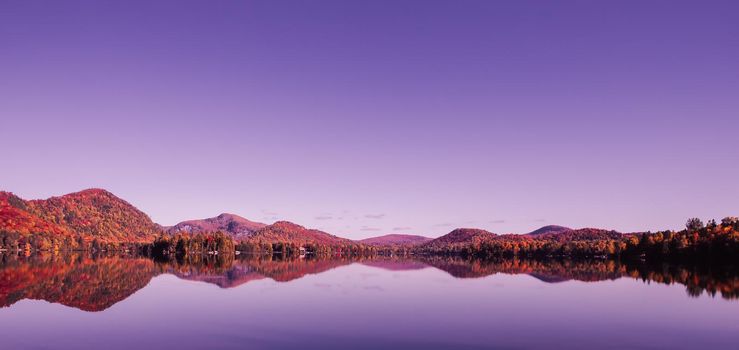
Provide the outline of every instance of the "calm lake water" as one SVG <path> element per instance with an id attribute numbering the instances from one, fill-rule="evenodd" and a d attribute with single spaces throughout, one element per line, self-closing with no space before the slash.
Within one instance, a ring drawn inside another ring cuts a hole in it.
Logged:
<path id="1" fill-rule="evenodd" d="M 144 258 L 35 257 L 21 258 L 4 256 L 0 265 L 0 334 L 3 349 L 376 349 L 389 348 L 419 349 L 560 348 L 589 349 L 684 349 L 707 348 L 730 349 L 739 347 L 739 279 L 735 269 L 701 269 L 672 266 L 630 266 L 610 261 L 587 262 L 502 260 L 485 262 L 443 258 L 391 259 L 282 260 L 254 256 L 227 262 L 163 263 Z"/>

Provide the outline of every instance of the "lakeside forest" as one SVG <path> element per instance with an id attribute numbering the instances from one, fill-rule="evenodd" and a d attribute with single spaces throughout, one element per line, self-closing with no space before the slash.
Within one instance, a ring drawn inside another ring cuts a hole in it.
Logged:
<path id="1" fill-rule="evenodd" d="M 689 218 L 683 230 L 623 234 L 615 231 L 590 228 L 578 229 L 560 228 L 527 234 L 497 235 L 484 230 L 459 228 L 439 238 L 417 241 L 368 243 L 350 240 L 288 222 L 282 221 L 267 225 L 244 220 L 240 222 L 223 215 L 201 223 L 194 221 L 170 229 L 153 223 L 148 216 L 130 204 L 104 190 L 88 190 L 44 200 L 26 201 L 8 192 L 0 192 L 0 252 L 129 251 L 157 257 L 169 257 L 198 254 L 231 255 L 239 253 L 298 256 L 444 255 L 480 258 L 511 257 L 534 258 L 597 258 L 716 262 L 739 262 L 739 218 L 727 217 L 719 221 L 711 220 L 705 223 L 697 218 Z"/>

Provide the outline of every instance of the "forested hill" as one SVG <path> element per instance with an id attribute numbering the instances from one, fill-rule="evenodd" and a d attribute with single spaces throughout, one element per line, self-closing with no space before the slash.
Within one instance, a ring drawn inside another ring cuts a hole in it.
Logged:
<path id="1" fill-rule="evenodd" d="M 305 243 L 312 244 L 324 244 L 328 245 L 347 244 L 353 244 L 355 242 L 345 238 L 338 237 L 322 231 L 313 229 L 309 229 L 291 222 L 285 221 L 279 221 L 273 224 L 263 227 L 250 236 L 250 240 L 256 241 L 275 242 Z"/>
<path id="2" fill-rule="evenodd" d="M 22 237 L 32 235 L 41 237 L 40 239 L 57 239 L 61 237 L 87 241 L 96 240 L 102 243 L 119 243 L 152 242 L 160 231 L 159 227 L 145 214 L 129 203 L 102 189 L 89 189 L 82 191 L 43 200 L 24 200 L 8 192 L 0 192 L 0 231 L 17 234 Z"/>
<path id="3" fill-rule="evenodd" d="M 483 257 L 499 256 L 558 257 L 630 257 L 664 259 L 728 259 L 739 260 L 739 219 L 727 216 L 719 223 L 714 220 L 704 223 L 696 218 L 688 220 L 685 230 L 624 234 L 615 231 L 593 228 L 571 229 L 560 226 L 546 226 L 528 234 L 510 234 L 498 235 L 481 229 L 459 228 L 430 241 L 425 236 L 389 235 L 355 241 L 285 221 L 279 221 L 267 226 L 230 214 L 223 214 L 211 219 L 187 221 L 168 230 L 156 224 L 144 213 L 129 203 L 102 189 L 90 189 L 44 200 L 24 200 L 9 192 L 0 192 L 0 251 L 37 250 L 109 250 L 143 248 L 156 246 L 161 253 L 179 251 L 207 253 L 236 250 L 242 251 L 292 253 L 333 253 L 337 252 L 391 254 L 468 255 Z"/>
<path id="4" fill-rule="evenodd" d="M 262 223 L 251 221 L 235 214 L 223 213 L 215 217 L 210 218 L 184 221 L 177 224 L 171 227 L 166 228 L 167 232 L 174 234 L 179 232 L 190 233 L 204 233 L 220 231 L 227 233 L 235 238 L 243 238 L 252 235 L 253 233 L 267 225 Z"/>

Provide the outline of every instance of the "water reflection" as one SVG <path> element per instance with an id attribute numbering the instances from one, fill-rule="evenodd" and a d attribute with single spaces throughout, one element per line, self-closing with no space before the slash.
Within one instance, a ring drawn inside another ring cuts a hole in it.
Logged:
<path id="1" fill-rule="evenodd" d="M 677 284 L 685 285 L 688 296 L 696 297 L 705 293 L 727 299 L 739 299 L 739 270 L 734 266 L 684 266 L 664 264 L 650 265 L 643 262 L 622 262 L 610 260 L 527 260 L 523 259 L 479 260 L 466 260 L 450 257 L 384 258 L 380 257 L 362 258 L 303 259 L 299 258 L 284 259 L 279 256 L 243 256 L 224 258 L 181 257 L 165 261 L 157 261 L 147 258 L 124 255 L 94 256 L 84 254 L 66 255 L 36 255 L 28 257 L 4 254 L 0 256 L 0 307 L 9 307 L 23 299 L 43 300 L 87 311 L 102 311 L 125 299 L 146 286 L 155 277 L 162 274 L 171 274 L 181 279 L 208 283 L 223 288 L 234 288 L 251 282 L 268 278 L 280 282 L 288 282 L 310 274 L 318 274 L 338 267 L 356 263 L 392 271 L 419 270 L 433 267 L 460 279 L 480 278 L 496 274 L 526 274 L 548 283 L 559 283 L 572 280 L 591 282 L 629 278 L 638 279 L 648 283 Z"/>
<path id="2" fill-rule="evenodd" d="M 101 311 L 128 297 L 148 284 L 152 278 L 160 271 L 152 260 L 144 258 L 116 257 L 94 258 L 78 255 L 37 255 L 29 257 L 18 257 L 11 255 L 2 255 L 2 267 L 0 267 L 0 306 L 6 307 L 24 299 L 43 300 L 76 308 L 86 311 Z"/>

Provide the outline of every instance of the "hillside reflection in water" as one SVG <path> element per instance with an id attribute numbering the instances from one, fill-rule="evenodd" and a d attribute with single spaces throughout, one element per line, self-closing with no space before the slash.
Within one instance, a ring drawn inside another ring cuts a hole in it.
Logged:
<path id="1" fill-rule="evenodd" d="M 283 259 L 279 256 L 263 256 L 243 255 L 233 259 L 212 258 L 187 261 L 174 259 L 170 261 L 156 261 L 148 258 L 116 255 L 106 256 L 93 256 L 85 254 L 17 256 L 4 254 L 0 263 L 0 307 L 9 307 L 23 299 L 43 300 L 87 311 L 102 311 L 125 299 L 146 286 L 156 276 L 170 274 L 184 280 L 205 282 L 223 288 L 234 288 L 257 280 L 270 279 L 279 282 L 288 282 L 310 274 L 319 274 L 337 267 L 353 264 L 359 264 L 391 271 L 408 271 L 433 268 L 443 271 L 458 279 L 481 278 L 497 274 L 526 274 L 546 283 L 558 283 L 572 280 L 592 282 L 631 278 L 648 283 L 677 284 L 684 285 L 688 296 L 697 297 L 703 294 L 730 300 L 739 299 L 739 272 L 736 267 L 682 266 L 666 264 L 649 265 L 642 262 L 626 263 L 609 260 L 528 260 L 524 259 L 472 260 L 450 257 L 429 257 L 397 258 L 378 257 L 364 258 L 297 258 Z"/>
<path id="2" fill-rule="evenodd" d="M 162 261 L 130 256 L 43 255 L 27 257 L 0 255 L 0 333 L 4 349 L 296 349 L 448 349 L 531 348 L 610 349 L 654 348 L 691 349 L 700 347 L 731 348 L 739 341 L 739 281 L 736 268 L 726 267 L 626 264 L 613 261 L 521 260 L 480 261 L 440 257 L 337 259 L 282 259 L 278 256 L 242 256 L 225 259 L 186 259 Z"/>

